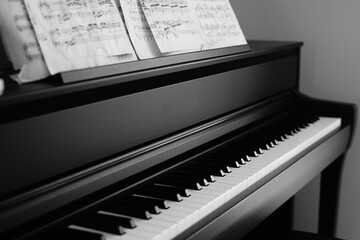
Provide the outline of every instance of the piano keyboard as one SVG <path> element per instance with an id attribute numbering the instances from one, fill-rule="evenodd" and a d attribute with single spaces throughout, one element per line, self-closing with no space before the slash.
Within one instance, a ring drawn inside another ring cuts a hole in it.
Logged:
<path id="1" fill-rule="evenodd" d="M 288 125 L 281 134 L 277 133 L 274 128 L 267 129 L 263 134 L 257 136 L 258 140 L 251 136 L 240 142 L 233 142 L 218 151 L 214 150 L 211 154 L 206 154 L 197 158 L 153 179 L 149 182 L 136 187 L 129 194 L 114 197 L 99 204 L 96 211 L 75 219 L 66 227 L 58 230 L 50 239 L 103 239 L 107 240 L 126 239 L 132 240 L 143 239 L 171 239 L 177 236 L 216 210 L 250 189 L 256 189 L 261 186 L 298 160 L 301 155 L 313 146 L 340 128 L 342 119 L 336 118 L 318 117 L 307 121 Z M 288 123 L 283 122 L 279 125 Z"/>

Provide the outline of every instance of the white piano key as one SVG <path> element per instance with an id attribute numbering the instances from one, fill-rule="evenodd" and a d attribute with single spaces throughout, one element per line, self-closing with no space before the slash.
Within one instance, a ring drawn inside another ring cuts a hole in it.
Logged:
<path id="1" fill-rule="evenodd" d="M 129 234 L 128 233 L 125 239 L 125 234 L 123 235 L 116 235 L 100 231 L 92 229 L 79 226 L 75 225 L 70 225 L 69 228 L 87 232 L 91 232 L 101 234 L 103 240 L 120 240 L 124 239 L 135 240 L 142 240 L 147 239 L 148 233 L 149 232 L 140 232 L 138 233 L 143 235 L 136 236 Z"/>
<path id="2" fill-rule="evenodd" d="M 158 217 L 160 216 L 154 216 L 151 222 L 147 224 L 151 225 L 155 225 L 164 226 L 168 225 L 165 230 L 159 233 L 159 239 L 170 239 L 177 235 L 179 231 L 178 230 L 178 223 L 177 225 L 178 220 L 174 221 L 169 221 L 169 217 L 167 217 L 164 221 L 164 217 L 160 218 Z"/>
<path id="3" fill-rule="evenodd" d="M 191 209 L 191 212 L 188 212 L 191 214 L 190 218 L 192 219 L 191 222 L 196 221 L 200 220 L 199 219 L 199 214 L 198 210 L 200 206 L 201 208 L 201 204 L 197 205 L 195 205 L 191 202 L 186 201 L 182 203 L 181 206 L 177 206 L 177 209 L 181 210 L 181 207 L 186 207 L 186 209 Z"/>
<path id="4" fill-rule="evenodd" d="M 211 191 L 215 191 L 220 194 L 218 195 L 220 196 L 222 195 L 223 197 L 218 201 L 221 201 L 220 204 L 221 205 L 225 203 L 228 199 L 229 198 L 228 193 L 234 186 L 224 185 L 226 184 L 217 183 L 215 186 L 215 184 L 208 190 Z"/>
<path id="5" fill-rule="evenodd" d="M 200 210 L 199 215 L 202 217 L 204 217 L 210 213 L 214 207 L 215 202 L 213 201 L 214 197 L 212 195 L 211 199 L 207 197 L 210 196 L 199 192 L 195 192 L 197 193 L 194 193 L 193 198 L 189 198 L 188 201 L 194 201 L 194 199 L 196 199 L 200 202 L 201 200 L 203 205 L 201 208 L 198 209 Z"/>
<path id="6" fill-rule="evenodd" d="M 150 223 L 149 220 L 138 219 L 134 219 L 135 225 L 136 223 L 137 228 L 144 230 L 142 231 L 152 232 L 156 233 L 162 230 L 164 229 L 159 225 L 157 226 L 155 225 L 151 225 L 151 221 Z"/>
<path id="7" fill-rule="evenodd" d="M 209 195 L 201 193 L 201 194 L 197 192 L 194 193 L 193 192 L 191 198 L 187 199 L 189 201 L 201 204 L 205 204 L 209 202 L 213 199 L 214 195 Z"/>
<path id="8" fill-rule="evenodd" d="M 131 229 L 134 231 L 128 231 L 128 232 L 138 236 L 138 230 L 144 231 L 143 230 L 143 228 L 147 225 L 148 227 L 157 226 L 163 228 L 163 230 L 158 232 L 157 232 L 156 236 L 154 236 L 151 238 L 149 236 L 149 239 L 170 239 L 178 234 L 180 230 L 184 229 L 185 226 L 183 220 L 184 216 L 180 217 L 163 213 L 158 215 L 153 215 L 152 221 L 150 222 L 144 222 L 149 220 L 142 220 L 144 224 L 134 229 Z M 168 225 L 166 228 L 166 223 L 168 223 Z"/>
<path id="9" fill-rule="evenodd" d="M 181 201 L 181 205 L 185 206 L 192 209 L 197 209 L 201 207 L 202 206 L 204 205 L 198 202 L 191 201 L 190 199 L 185 199 L 182 203 Z"/>

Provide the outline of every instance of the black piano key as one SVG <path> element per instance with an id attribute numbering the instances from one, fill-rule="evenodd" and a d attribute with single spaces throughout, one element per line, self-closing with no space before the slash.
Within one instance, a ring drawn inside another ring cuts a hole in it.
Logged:
<path id="1" fill-rule="evenodd" d="M 245 164 L 248 162 L 251 162 L 251 160 L 249 156 L 247 154 L 243 159 L 242 157 L 242 161 L 246 163 Z"/>
<path id="2" fill-rule="evenodd" d="M 115 223 L 115 221 L 120 225 L 126 228 L 130 228 L 132 229 L 136 227 L 136 225 L 132 218 L 124 217 L 125 216 L 120 216 L 116 215 L 116 216 L 103 213 L 102 214 L 101 212 L 97 214 L 102 216 L 100 217 L 105 217 L 109 219 L 109 220 L 113 220 Z"/>
<path id="3" fill-rule="evenodd" d="M 64 229 L 59 229 L 53 230 L 48 234 L 44 234 L 40 236 L 40 239 L 47 240 L 49 239 L 54 240 L 77 239 L 75 240 L 103 240 L 103 236 L 102 234 L 89 232 L 68 228 L 62 228 Z"/>
<path id="4" fill-rule="evenodd" d="M 268 138 L 270 139 L 265 139 L 267 140 L 258 145 L 258 149 L 262 149 L 260 150 L 262 151 L 270 150 L 270 142 L 274 139 L 272 138 Z"/>
<path id="5" fill-rule="evenodd" d="M 206 165 L 205 164 L 189 163 L 191 164 L 187 164 L 186 167 L 183 168 L 186 170 L 194 170 L 197 172 L 202 172 L 211 175 L 215 176 L 224 177 L 225 175 L 224 171 L 219 167 Z"/>
<path id="6" fill-rule="evenodd" d="M 182 174 L 194 177 L 195 178 L 204 179 L 208 182 L 215 182 L 215 180 L 213 176 L 207 172 L 205 171 L 198 171 L 198 170 L 194 168 L 190 168 L 185 166 L 180 168 L 175 172 Z"/>
<path id="7" fill-rule="evenodd" d="M 147 211 L 145 211 L 141 209 L 137 209 L 129 206 L 125 204 L 118 204 L 108 203 L 104 203 L 99 207 L 99 211 L 104 211 L 116 214 L 124 215 L 128 216 L 133 217 L 144 219 L 146 220 L 151 219 L 151 214 Z"/>
<path id="8" fill-rule="evenodd" d="M 233 155 L 234 154 L 223 152 L 228 155 L 222 156 L 221 156 L 221 152 L 217 153 L 215 153 L 214 156 L 215 158 L 219 158 L 220 156 L 223 159 L 227 166 L 231 167 L 236 168 L 240 167 L 241 163 L 241 159 L 246 156 L 237 154 Z"/>
<path id="9" fill-rule="evenodd" d="M 314 116 L 308 119 L 310 120 L 307 120 L 311 123 L 314 123 L 318 121 L 319 119 L 319 117 L 318 116 Z"/>
<path id="10" fill-rule="evenodd" d="M 245 156 L 243 155 L 238 153 L 230 152 L 225 148 L 218 151 L 215 151 L 205 156 L 200 157 L 200 161 L 208 161 L 208 160 L 216 162 L 215 164 L 223 164 L 230 167 L 236 168 L 240 167 L 241 163 L 241 159 Z"/>
<path id="11" fill-rule="evenodd" d="M 122 204 L 132 208 L 135 208 L 139 210 L 148 211 L 153 214 L 158 214 L 161 212 L 158 206 L 155 205 L 150 203 L 146 202 L 141 203 L 135 202 L 131 199 L 123 197 L 118 197 L 120 198 L 115 198 L 111 200 L 111 203 L 116 204 Z"/>
<path id="12" fill-rule="evenodd" d="M 173 171 L 165 175 L 166 176 L 178 176 L 192 181 L 197 182 L 202 186 L 204 187 L 209 185 L 209 184 L 205 177 L 197 175 L 192 172 L 186 172 L 179 169 L 175 171 Z"/>
<path id="13" fill-rule="evenodd" d="M 219 151 L 218 153 L 210 154 L 207 156 L 203 156 L 195 160 L 198 162 L 202 162 L 202 163 L 211 165 L 218 166 L 222 167 L 223 171 L 225 170 L 225 172 L 230 173 L 231 171 L 231 169 L 229 167 L 237 168 L 241 166 L 240 165 L 238 161 L 234 160 L 235 157 L 229 154 L 227 157 L 223 156 Z"/>
<path id="14" fill-rule="evenodd" d="M 191 195 L 187 189 L 186 187 L 180 186 L 175 186 L 160 184 L 152 183 L 155 184 L 151 186 L 158 188 L 156 189 L 163 189 L 164 191 L 178 193 L 183 197 L 189 197 Z"/>
<path id="15" fill-rule="evenodd" d="M 229 173 L 232 171 L 226 163 L 228 162 L 224 160 L 220 158 L 221 159 L 214 157 L 215 158 L 210 158 L 200 157 L 195 160 L 194 160 L 193 164 L 197 164 L 211 168 L 219 169 L 223 171 L 225 173 Z"/>
<path id="16" fill-rule="evenodd" d="M 292 129 L 290 130 L 289 131 L 286 135 L 291 136 L 293 136 L 297 133 Z"/>
<path id="17" fill-rule="evenodd" d="M 267 145 L 266 143 L 265 150 L 270 150 L 272 148 L 270 143 L 268 143 Z"/>
<path id="18" fill-rule="evenodd" d="M 244 165 L 248 162 L 250 161 L 247 161 L 248 157 L 248 156 L 244 158 L 242 158 L 237 162 L 241 165 L 239 166 Z"/>
<path id="19" fill-rule="evenodd" d="M 302 123 L 303 127 L 306 128 L 310 126 L 312 124 L 307 120 L 309 119 L 305 119 Z"/>
<path id="20" fill-rule="evenodd" d="M 176 201 L 179 202 L 183 200 L 179 193 L 175 191 L 165 191 L 167 190 L 163 188 L 161 189 L 154 187 L 147 186 L 145 187 L 139 187 L 133 190 L 133 194 L 146 196 L 158 198 L 166 200 Z"/>
<path id="21" fill-rule="evenodd" d="M 262 154 L 263 154 L 263 150 L 261 149 L 256 149 L 258 150 L 254 150 L 253 153 L 248 156 L 252 157 L 257 157 Z"/>
<path id="22" fill-rule="evenodd" d="M 252 155 L 254 152 L 254 150 L 258 150 L 261 146 L 262 145 L 258 143 L 256 144 L 253 143 L 249 144 L 244 144 L 240 143 L 233 146 L 228 147 L 224 152 L 227 152 L 235 156 L 242 157 L 243 157 L 247 155 Z"/>
<path id="23" fill-rule="evenodd" d="M 279 122 L 270 129 L 266 129 L 266 130 L 271 137 L 276 138 L 277 138 L 282 135 L 289 132 L 292 128 L 293 130 L 294 125 L 289 122 Z"/>
<path id="24" fill-rule="evenodd" d="M 232 160 L 228 160 L 226 163 L 227 166 L 233 168 L 238 168 L 242 165 L 241 162 L 241 158 L 240 161 Z"/>
<path id="25" fill-rule="evenodd" d="M 310 125 L 311 124 L 315 123 L 316 121 L 314 117 L 309 117 L 306 122 Z"/>
<path id="26" fill-rule="evenodd" d="M 230 168 L 239 168 L 241 165 L 241 158 L 237 158 L 237 160 L 232 159 L 228 159 L 224 160 L 224 163 L 223 164 Z M 209 159 L 216 158 L 222 157 L 220 156 L 209 156 Z M 230 171 L 232 170 L 230 169 L 229 169 Z"/>
<path id="27" fill-rule="evenodd" d="M 192 180 L 187 179 L 183 177 L 175 176 L 160 176 L 154 180 L 154 183 L 159 184 L 172 186 L 186 188 L 196 190 L 200 190 L 201 188 L 200 184 Z"/>
<path id="28" fill-rule="evenodd" d="M 153 182 L 150 184 L 146 186 L 148 187 L 155 190 L 162 191 L 169 193 L 179 194 L 180 196 L 185 197 L 189 197 L 190 195 L 190 194 L 186 188 L 184 187 L 170 186 L 166 185 L 156 184 Z"/>
<path id="29" fill-rule="evenodd" d="M 169 206 L 165 200 L 163 199 L 149 197 L 137 195 L 128 195 L 127 194 L 126 199 L 136 202 L 140 204 L 144 203 L 147 204 L 151 204 L 155 206 L 157 206 L 162 209 L 168 209 L 169 207 Z"/>
<path id="30" fill-rule="evenodd" d="M 74 225 L 83 227 L 95 230 L 101 231 L 118 235 L 121 235 L 125 233 L 124 227 L 120 225 L 115 216 L 115 218 L 111 216 L 108 216 L 100 214 L 87 214 L 85 215 L 77 218 L 72 221 L 71 225 Z"/>
<path id="31" fill-rule="evenodd" d="M 206 163 L 206 166 L 210 167 L 209 168 L 220 169 L 223 173 L 227 174 L 225 173 L 231 173 L 232 171 L 229 166 L 225 163 L 219 164 L 221 163 L 216 164 L 210 163 Z"/>

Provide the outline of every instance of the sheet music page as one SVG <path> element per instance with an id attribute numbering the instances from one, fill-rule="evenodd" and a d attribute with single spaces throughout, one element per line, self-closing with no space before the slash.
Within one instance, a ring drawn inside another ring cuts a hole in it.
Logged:
<path id="1" fill-rule="evenodd" d="M 136 59 L 135 55 L 119 12 L 113 0 L 25 0 L 25 3 L 47 65 L 51 74 L 72 70 L 93 67 Z"/>
<path id="2" fill-rule="evenodd" d="M 121 7 L 125 20 L 126 26 L 130 36 L 130 38 L 138 57 L 141 59 L 145 59 L 157 57 L 162 56 L 162 55 L 152 33 L 145 16 L 140 4 L 140 0 L 120 0 Z"/>
<path id="3" fill-rule="evenodd" d="M 193 0 L 192 3 L 199 21 L 201 29 L 204 37 L 205 43 L 203 50 L 210 49 L 219 48 L 238 45 L 242 45 L 247 44 L 247 42 L 236 17 L 229 0 Z"/>
<path id="4" fill-rule="evenodd" d="M 49 72 L 45 63 L 37 40 L 24 4 L 24 0 L 2 0 L 0 3 L 0 21 L 2 39 L 9 58 L 13 65 L 14 69 L 20 70 L 19 74 L 12 76 L 17 82 L 22 83 L 39 80 L 49 76 Z"/>
<path id="5" fill-rule="evenodd" d="M 200 30 L 194 13 L 187 0 L 140 0 L 141 6 L 144 12 L 145 16 L 159 48 L 162 53 L 197 51 L 201 50 L 203 43 Z"/>

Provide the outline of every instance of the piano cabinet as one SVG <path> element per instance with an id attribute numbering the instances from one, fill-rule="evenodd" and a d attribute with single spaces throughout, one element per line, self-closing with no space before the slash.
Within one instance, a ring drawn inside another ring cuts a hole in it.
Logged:
<path id="1" fill-rule="evenodd" d="M 356 115 L 356 106 L 348 103 L 331 102 L 306 96 L 299 92 L 299 78 L 301 42 L 249 41 L 249 49 L 234 47 L 128 63 L 66 73 L 39 82 L 18 86 L 5 77 L 5 92 L 0 98 L 0 146 L 1 150 L 0 173 L 0 233 L 3 239 L 52 239 L 78 236 L 85 239 L 240 239 L 255 236 L 285 233 L 291 229 L 292 197 L 313 178 L 322 174 L 319 231 L 329 235 L 333 234 L 336 212 L 337 186 L 342 162 L 351 142 Z M 105 232 L 115 224 L 109 220 L 120 216 L 129 218 L 114 229 L 117 234 Z M 109 226 L 94 226 L 94 222 L 81 220 L 87 217 L 109 221 Z M 279 157 L 268 160 L 261 160 L 270 153 Z M 114 201 L 119 201 L 130 208 L 114 206 Z M 267 224 L 260 232 L 255 230 L 263 221 Z M 130 211 L 135 205 L 142 210 L 146 205 L 148 210 Z M 163 217 L 169 215 L 170 221 L 165 221 Z M 241 171 L 249 173 L 245 178 Z M 276 219 L 269 224 L 267 219 Z M 140 201 L 129 203 L 129 199 Z"/>

